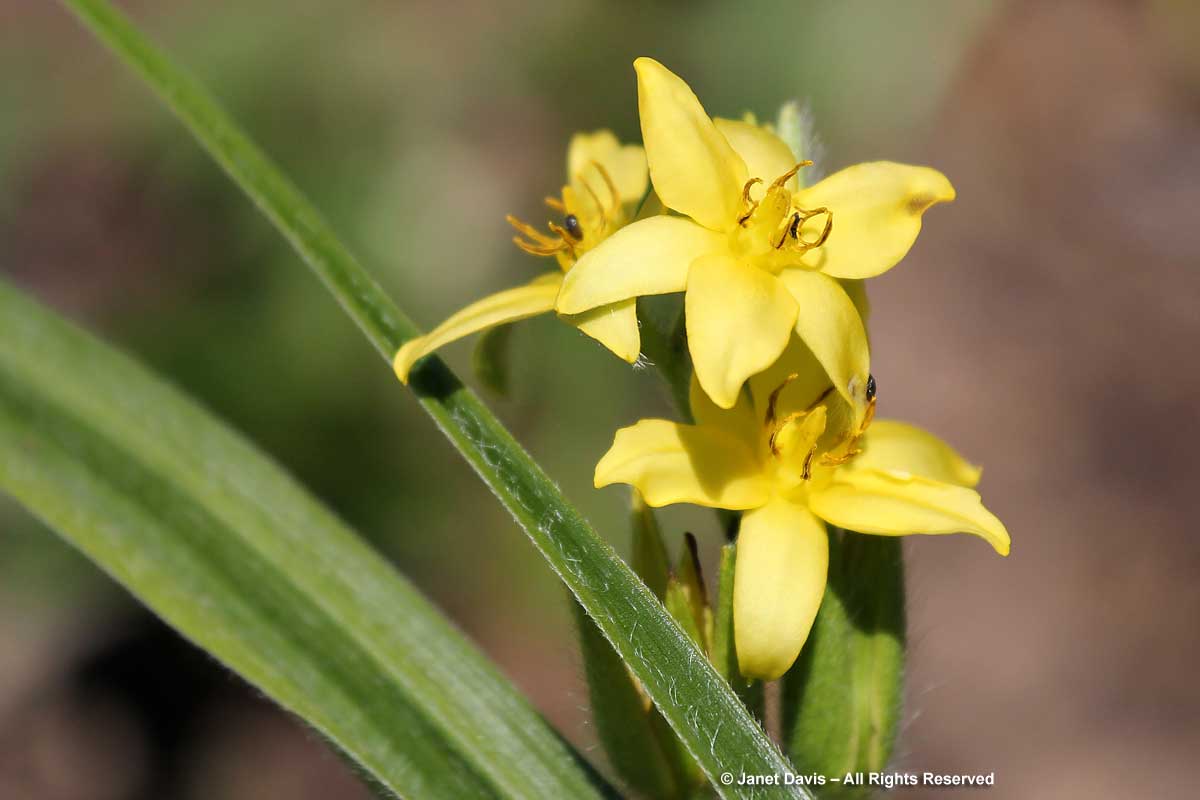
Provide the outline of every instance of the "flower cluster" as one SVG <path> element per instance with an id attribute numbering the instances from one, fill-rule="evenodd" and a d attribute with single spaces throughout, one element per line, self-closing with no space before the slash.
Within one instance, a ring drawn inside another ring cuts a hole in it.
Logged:
<path id="1" fill-rule="evenodd" d="M 473 304 L 398 351 L 395 368 L 403 381 L 417 360 L 445 343 L 485 328 L 552 311 L 632 364 L 640 352 L 637 297 L 684 292 L 686 339 L 694 370 L 690 394 L 691 425 L 650 418 L 620 430 L 595 469 L 595 486 L 634 485 L 648 506 L 688 503 L 741 512 L 733 603 L 737 660 L 743 676 L 776 679 L 792 665 L 807 637 L 826 587 L 829 526 L 874 535 L 972 533 L 984 538 L 1001 556 L 1009 553 L 1009 533 L 973 491 L 981 472 L 933 435 L 898 421 L 874 420 L 877 397 L 870 362 L 861 280 L 886 272 L 904 257 L 916 239 L 925 210 L 956 195 L 948 179 L 934 169 L 887 162 L 856 164 L 807 187 L 800 180 L 807 163 L 769 128 L 748 120 L 711 119 L 686 83 L 652 58 L 635 61 L 644 148 L 620 144 L 609 131 L 573 137 L 562 196 L 545 201 L 556 214 L 546 233 L 510 217 L 523 251 L 556 258 L 560 270 Z"/>

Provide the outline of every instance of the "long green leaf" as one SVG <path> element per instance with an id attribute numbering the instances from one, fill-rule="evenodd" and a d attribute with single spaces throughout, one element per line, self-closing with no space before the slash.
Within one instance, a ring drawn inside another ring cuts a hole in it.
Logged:
<path id="1" fill-rule="evenodd" d="M 579 644 L 588 691 L 594 729 L 614 770 L 624 783 L 643 797 L 666 800 L 685 796 L 677 782 L 651 720 L 654 709 L 646 704 L 624 664 L 572 596 L 570 600 L 579 636 Z M 678 746 L 673 734 L 668 730 L 669 746 Z"/>
<path id="2" fill-rule="evenodd" d="M 425 599 L 344 525 L 248 443 L 135 364 L 0 283 L 0 485 L 68 539 L 171 624 L 286 707 L 313 724 L 386 787 L 403 796 L 447 798 L 601 797 L 576 757 L 517 692 Z"/>
<path id="3" fill-rule="evenodd" d="M 556 486 L 474 394 L 434 356 L 413 374 L 411 383 L 423 407 L 513 515 L 636 676 L 691 753 L 724 797 L 808 797 L 808 792 L 796 786 L 726 787 L 718 781 L 723 772 L 781 776 L 790 765 L 696 646 L 680 631 L 654 596 L 566 500 Z M 418 332 L 331 231 L 314 208 L 250 141 L 195 81 L 183 73 L 104 0 L 61 0 L 165 101 L 192 133 L 275 224 L 388 362 L 401 344 Z"/>

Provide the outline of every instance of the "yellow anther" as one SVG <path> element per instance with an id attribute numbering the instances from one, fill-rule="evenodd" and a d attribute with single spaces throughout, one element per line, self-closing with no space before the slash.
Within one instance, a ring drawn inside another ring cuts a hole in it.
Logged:
<path id="1" fill-rule="evenodd" d="M 565 243 L 561 242 L 553 245 L 539 246 L 531 243 L 519 237 L 515 236 L 511 239 L 520 249 L 532 255 L 543 256 L 548 256 L 557 254 L 565 249 Z"/>
<path id="2" fill-rule="evenodd" d="M 831 233 L 833 221 L 832 211 L 825 207 L 820 207 L 816 209 L 797 212 L 793 220 L 791 232 L 792 236 L 805 250 L 819 247 L 825 243 Z M 804 223 L 820 215 L 825 215 L 825 224 L 817 239 L 810 241 L 803 239 L 801 228 Z"/>
<path id="3" fill-rule="evenodd" d="M 799 373 L 793 372 L 786 377 L 781 384 L 774 389 L 769 396 L 764 422 L 769 427 L 774 422 L 777 402 L 780 394 L 789 384 L 800 377 Z"/>
<path id="4" fill-rule="evenodd" d="M 547 236 L 531 226 L 510 214 L 506 216 L 506 221 L 515 229 L 536 244 L 542 246 L 551 246 L 557 243 L 555 239 Z"/>
<path id="5" fill-rule="evenodd" d="M 597 170 L 605 183 L 612 199 L 612 213 L 616 213 L 620 206 L 621 202 L 621 196 L 611 176 L 605 167 L 600 163 L 594 160 L 590 162 Z"/>
<path id="6" fill-rule="evenodd" d="M 801 168 L 810 166 L 814 163 L 810 160 L 806 160 L 796 164 L 790 170 L 779 177 L 771 184 L 771 188 L 782 188 L 786 182 L 796 175 Z"/>
<path id="7" fill-rule="evenodd" d="M 739 225 L 744 226 L 759 206 L 759 202 L 752 200 L 750 194 L 752 187 L 763 182 L 758 178 L 752 178 L 746 182 L 743 188 L 742 197 L 742 203 L 745 210 L 738 220 Z"/>
<path id="8" fill-rule="evenodd" d="M 603 231 L 607 229 L 609 221 L 608 214 L 598 196 L 589 183 L 581 179 L 580 181 L 596 205 L 600 215 L 600 230 Z"/>
<path id="9" fill-rule="evenodd" d="M 574 244 L 574 239 L 568 231 L 563 227 L 555 223 L 551 222 L 547 224 L 551 230 L 559 236 L 562 244 L 570 254 L 572 258 L 576 258 L 576 254 Z M 563 246 L 558 249 L 563 249 Z"/>

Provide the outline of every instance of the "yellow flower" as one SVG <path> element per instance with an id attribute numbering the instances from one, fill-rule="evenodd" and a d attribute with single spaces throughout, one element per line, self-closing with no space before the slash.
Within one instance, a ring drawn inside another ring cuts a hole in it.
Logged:
<path id="1" fill-rule="evenodd" d="M 508 221 L 520 233 L 513 240 L 524 251 L 541 256 L 555 256 L 560 269 L 539 276 L 527 284 L 491 295 L 457 312 L 432 331 L 405 343 L 395 355 L 394 368 L 401 381 L 407 383 L 410 370 L 416 361 L 444 345 L 485 329 L 552 311 L 564 277 L 579 258 L 629 222 L 646 192 L 648 181 L 644 150 L 638 145 L 621 145 L 611 131 L 604 130 L 589 134 L 577 133 L 569 144 L 567 160 L 568 184 L 562 188 L 561 197 L 547 197 L 545 202 L 559 217 L 548 224 L 549 235 L 509 215 Z M 634 299 L 625 299 L 609 304 L 601 304 L 576 315 L 560 316 L 631 364 L 639 357 L 640 340 Z"/>
<path id="2" fill-rule="evenodd" d="M 933 169 L 885 162 L 865 163 L 842 170 L 808 188 L 799 188 L 795 175 L 800 167 L 788 146 L 772 132 L 746 121 L 711 119 L 683 80 L 652 59 L 638 58 L 636 65 L 642 131 L 652 183 L 664 206 L 686 216 L 658 216 L 632 224 L 581 258 L 565 279 L 557 303 L 558 312 L 575 314 L 638 296 L 685 291 L 686 330 L 696 375 L 704 391 L 722 408 L 733 407 L 744 380 L 776 361 L 794 329 L 812 350 L 861 420 L 865 412 L 869 354 L 862 322 L 839 279 L 862 279 L 883 273 L 904 257 L 920 230 L 922 213 L 934 203 L 952 200 L 955 192 L 946 177 Z"/>
<path id="3" fill-rule="evenodd" d="M 651 418 L 617 431 L 613 445 L 595 468 L 596 488 L 622 482 L 637 487 L 647 504 L 654 507 L 683 502 L 744 512 L 739 533 L 733 605 L 736 647 L 741 671 L 746 676 L 768 680 L 780 677 L 794 662 L 810 630 L 825 590 L 828 562 L 827 524 L 862 533 L 885 535 L 971 533 L 986 539 L 1000 555 L 1008 555 L 1011 540 L 1002 522 L 984 507 L 975 487 L 981 473 L 935 436 L 902 422 L 872 420 L 875 403 L 874 379 L 867 379 L 868 407 L 862 423 L 856 423 L 848 402 L 835 391 L 811 352 L 795 338 L 778 363 L 752 379 L 731 410 L 719 409 L 693 381 L 691 397 L 694 426 Z"/>

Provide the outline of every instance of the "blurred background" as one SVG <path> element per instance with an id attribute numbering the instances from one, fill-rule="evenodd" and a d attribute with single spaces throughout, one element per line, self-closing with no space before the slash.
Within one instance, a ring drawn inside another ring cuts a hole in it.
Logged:
<path id="1" fill-rule="evenodd" d="M 1013 532 L 1013 555 L 1004 561 L 973 537 L 908 538 L 910 637 L 909 697 L 897 769 L 997 773 L 991 798 L 1178 797 L 1193 794 L 1200 739 L 1200 568 L 1198 435 L 1200 302 L 1200 3 L 1179 2 L 595 2 L 312 0 L 146 0 L 121 4 L 216 94 L 306 191 L 414 319 L 427 328 L 470 300 L 534 276 L 545 266 L 511 247 L 504 213 L 541 220 L 540 198 L 560 187 L 570 132 L 611 126 L 624 140 L 638 137 L 632 58 L 652 54 L 686 77 L 713 114 L 770 116 L 790 97 L 810 101 L 827 148 L 826 170 L 877 157 L 934 165 L 954 180 L 959 201 L 930 211 L 921 238 L 903 265 L 870 284 L 880 412 L 928 426 L 985 468 L 982 494 Z M 570 739 L 595 752 L 564 592 L 524 537 L 286 246 L 168 115 L 55 4 L 0 0 L 0 275 L 155 367 L 276 457 L 400 566 L 486 650 Z M 324 743 L 170 631 L 12 502 L 0 496 L 0 797 L 57 800 L 148 798 L 363 798 L 367 791 Z M 624 552 L 624 491 L 591 489 L 592 468 L 617 426 L 669 409 L 654 374 L 632 371 L 568 327 L 543 318 L 520 325 L 513 339 L 514 391 L 492 405 L 602 532 Z M 695 529 L 710 557 L 721 538 L 708 516 L 665 515 L 674 533 Z M 465 375 L 472 345 L 460 342 L 445 355 Z M 906 790 L 905 796 L 949 798 L 976 792 Z"/>

